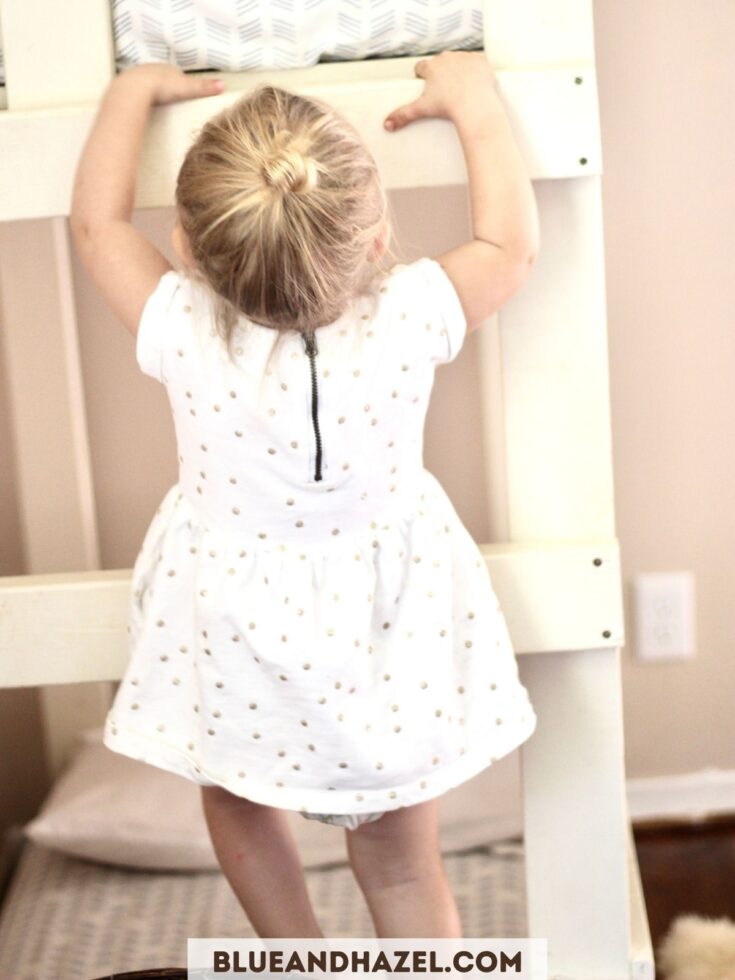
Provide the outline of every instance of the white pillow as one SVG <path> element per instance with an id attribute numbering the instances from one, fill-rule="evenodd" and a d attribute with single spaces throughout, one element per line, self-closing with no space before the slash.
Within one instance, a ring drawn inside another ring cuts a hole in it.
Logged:
<path id="1" fill-rule="evenodd" d="M 427 0 L 420 12 L 401 3 L 375 5 L 373 0 L 312 0 L 307 11 L 304 0 L 290 0 L 290 9 L 283 1 L 261 0 L 254 11 L 250 3 L 239 10 L 230 0 L 192 0 L 154 5 L 148 0 L 119 0 L 111 5 L 117 68 L 150 61 L 176 64 L 186 70 L 242 71 L 307 67 L 321 60 L 362 60 L 377 56 L 412 56 L 448 49 L 482 49 L 482 3 L 478 0 Z M 2 53 L 0 49 L 0 86 L 5 83 Z"/>
<path id="2" fill-rule="evenodd" d="M 23 828 L 33 842 L 78 857 L 115 865 L 150 870 L 181 871 L 216 870 L 218 866 L 201 806 L 200 787 L 192 781 L 110 750 L 102 742 L 102 727 L 84 731 L 79 749 L 55 783 L 38 816 Z M 442 846 L 445 851 L 470 847 L 521 834 L 522 828 L 517 752 L 512 754 L 441 798 L 439 811 Z M 294 811 L 287 811 L 304 867 L 347 859 L 344 830 L 307 818 Z"/>
<path id="3" fill-rule="evenodd" d="M 183 871 L 213 869 L 218 867 L 201 808 L 199 787 L 184 778 L 113 752 L 101 743 L 103 728 L 84 731 L 81 745 L 68 766 L 57 779 L 39 814 L 24 827 L 26 835 L 36 843 L 79 857 L 134 868 Z"/>
<path id="4" fill-rule="evenodd" d="M 231 0 L 183 0 L 176 3 L 151 4 L 150 0 L 118 0 L 111 6 L 118 68 L 149 61 L 170 62 L 188 70 L 205 69 L 235 71 L 308 67 L 320 60 L 362 60 L 378 55 L 411 56 L 448 48 L 482 48 L 482 0 L 425 0 L 423 5 L 401 3 L 375 4 L 374 0 L 268 0 L 235 5 Z"/>

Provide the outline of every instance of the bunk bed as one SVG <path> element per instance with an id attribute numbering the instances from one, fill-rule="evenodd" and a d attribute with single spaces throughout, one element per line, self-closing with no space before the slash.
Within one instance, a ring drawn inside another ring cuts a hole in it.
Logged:
<path id="1" fill-rule="evenodd" d="M 483 428 L 476 451 L 483 453 L 492 543 L 481 545 L 539 721 L 535 735 L 522 748 L 526 917 L 527 934 L 549 939 L 549 976 L 571 980 L 653 980 L 653 958 L 626 807 L 619 657 L 624 638 L 619 553 L 614 524 L 600 185 L 601 159 L 591 0 L 484 0 L 484 44 L 536 190 L 542 226 L 542 252 L 528 285 L 477 334 L 478 374 L 483 405 Z M 0 124 L 0 239 L 5 346 L 23 534 L 30 574 L 0 579 L 0 687 L 40 687 L 50 769 L 59 773 L 81 731 L 100 724 L 126 661 L 126 612 L 131 570 L 101 570 L 66 223 L 75 167 L 98 100 L 116 67 L 110 13 L 106 0 L 70 0 L 65 5 L 0 0 L 6 85 Z M 414 55 L 323 62 L 299 68 L 228 72 L 226 91 L 218 97 L 154 109 L 140 165 L 136 204 L 141 209 L 171 205 L 176 169 L 192 134 L 208 116 L 264 80 L 325 98 L 343 111 L 370 144 L 389 189 L 465 185 L 466 175 L 460 146 L 450 124 L 435 119 L 390 135 L 381 127 L 384 115 L 422 90 L 413 73 Z M 52 509 L 33 481 L 52 445 L 64 454 L 65 468 L 55 482 L 53 512 L 65 514 L 64 528 L 49 534 Z M 13 333 L 14 311 L 32 312 L 46 357 L 27 357 L 33 338 Z M 56 275 L 43 291 L 32 288 L 34 255 L 52 256 Z M 33 401 L 41 383 L 53 393 L 54 410 Z"/>

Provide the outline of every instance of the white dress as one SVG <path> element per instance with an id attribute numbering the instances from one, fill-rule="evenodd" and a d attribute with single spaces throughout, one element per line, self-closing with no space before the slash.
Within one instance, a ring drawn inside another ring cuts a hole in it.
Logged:
<path id="1" fill-rule="evenodd" d="M 173 411 L 180 473 L 154 515 L 133 568 L 129 614 L 130 661 L 106 720 L 104 739 L 109 748 L 207 785 L 218 785 L 253 801 L 309 814 L 370 815 L 431 799 L 474 776 L 530 737 L 536 723 L 484 560 L 441 485 L 423 466 L 423 429 L 435 368 L 458 355 L 467 326 L 457 294 L 439 263 L 427 258 L 395 268 L 333 323 L 316 330 L 317 353 L 308 355 L 301 334 L 289 332 L 267 366 L 275 331 L 242 320 L 228 354 L 214 328 L 208 292 L 178 271 L 166 272 L 144 308 L 135 350 L 141 370 L 165 384 Z"/>

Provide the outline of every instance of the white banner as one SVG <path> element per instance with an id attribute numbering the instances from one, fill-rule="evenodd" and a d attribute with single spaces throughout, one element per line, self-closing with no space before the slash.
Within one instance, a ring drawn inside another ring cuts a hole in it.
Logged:
<path id="1" fill-rule="evenodd" d="M 548 980 L 547 943 L 546 939 L 490 938 L 436 939 L 424 938 L 380 939 L 369 937 L 336 939 L 188 939 L 187 974 L 189 980 L 242 980 L 246 975 L 277 980 L 287 977 L 297 980 L 320 980 L 337 976 L 377 975 L 385 979 L 389 975 L 434 975 L 441 972 L 448 980 L 511 977 L 515 980 Z"/>

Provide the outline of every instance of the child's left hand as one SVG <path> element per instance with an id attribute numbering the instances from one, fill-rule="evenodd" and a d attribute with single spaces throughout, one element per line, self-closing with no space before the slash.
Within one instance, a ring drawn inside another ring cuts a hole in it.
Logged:
<path id="1" fill-rule="evenodd" d="M 150 88 L 151 100 L 152 104 L 161 105 L 219 94 L 224 90 L 224 80 L 187 74 L 177 67 L 168 64 L 146 63 L 125 70 L 117 78 L 127 84 L 144 85 Z"/>

